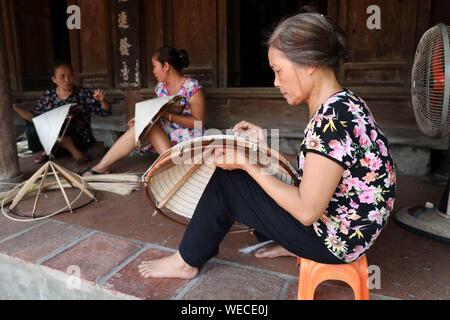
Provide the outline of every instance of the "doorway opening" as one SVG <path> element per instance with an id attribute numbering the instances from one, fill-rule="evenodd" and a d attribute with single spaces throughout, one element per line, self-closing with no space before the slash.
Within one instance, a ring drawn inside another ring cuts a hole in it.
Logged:
<path id="1" fill-rule="evenodd" d="M 244 1 L 234 0 L 230 2 L 228 15 L 229 35 L 229 71 L 228 69 L 229 80 L 228 87 L 269 87 L 273 86 L 274 75 L 268 63 L 266 42 L 268 37 L 275 27 L 283 18 L 303 12 L 319 12 L 323 14 L 327 14 L 327 0 L 280 0 L 275 2 L 271 0 L 246 0 Z"/>

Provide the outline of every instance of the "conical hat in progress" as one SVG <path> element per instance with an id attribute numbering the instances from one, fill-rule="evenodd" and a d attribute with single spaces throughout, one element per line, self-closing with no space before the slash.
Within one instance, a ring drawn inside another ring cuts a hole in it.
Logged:
<path id="1" fill-rule="evenodd" d="M 213 135 L 202 137 L 178 144 L 171 149 L 162 154 L 144 175 L 145 191 L 149 200 L 157 211 L 161 213 L 161 209 L 165 208 L 185 218 L 191 218 L 206 187 L 215 171 L 216 167 L 212 162 L 212 149 L 217 148 L 230 147 L 244 151 L 252 163 L 256 163 L 265 168 L 264 172 L 275 176 L 288 184 L 295 185 L 299 183 L 299 177 L 297 172 L 284 157 L 274 150 L 266 147 L 262 147 L 247 139 L 230 135 Z"/>
<path id="2" fill-rule="evenodd" d="M 40 141 L 47 155 L 51 155 L 52 150 L 59 136 L 62 127 L 66 119 L 72 104 L 68 104 L 54 109 L 43 114 L 33 118 L 33 122 L 37 132 Z"/>
<path id="3" fill-rule="evenodd" d="M 161 97 L 137 103 L 135 109 L 135 142 L 136 148 L 140 151 L 148 142 L 146 140 L 148 132 L 166 111 L 173 113 L 180 113 L 183 109 L 183 103 L 186 99 L 181 96 L 171 96 L 169 97 Z"/>

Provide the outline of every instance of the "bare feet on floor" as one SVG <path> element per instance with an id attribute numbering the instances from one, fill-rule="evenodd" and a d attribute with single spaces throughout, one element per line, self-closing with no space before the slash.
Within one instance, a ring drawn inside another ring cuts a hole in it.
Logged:
<path id="1" fill-rule="evenodd" d="M 265 247 L 259 250 L 255 253 L 255 257 L 258 258 L 274 258 L 287 256 L 292 257 L 297 257 L 297 256 L 279 245 L 274 245 L 266 247 Z"/>
<path id="2" fill-rule="evenodd" d="M 147 278 L 176 278 L 188 280 L 195 278 L 198 274 L 198 268 L 195 268 L 188 265 L 182 258 L 178 251 L 176 254 L 158 260 L 146 261 L 142 262 L 139 266 L 139 271 L 142 277 Z"/>

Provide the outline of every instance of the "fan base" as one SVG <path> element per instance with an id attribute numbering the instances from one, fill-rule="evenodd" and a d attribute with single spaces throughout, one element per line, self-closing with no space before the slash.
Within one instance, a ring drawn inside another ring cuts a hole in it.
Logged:
<path id="1" fill-rule="evenodd" d="M 435 209 L 428 209 L 423 206 L 411 206 L 398 211 L 395 215 L 395 221 L 404 228 L 408 230 L 431 239 L 448 244 L 450 244 L 450 216 L 442 213 Z"/>

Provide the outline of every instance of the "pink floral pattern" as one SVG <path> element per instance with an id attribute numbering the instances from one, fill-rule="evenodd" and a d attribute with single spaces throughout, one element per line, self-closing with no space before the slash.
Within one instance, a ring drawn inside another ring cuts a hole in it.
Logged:
<path id="1" fill-rule="evenodd" d="M 366 103 L 349 90 L 345 90 L 330 97 L 326 103 L 322 105 L 310 121 L 305 130 L 305 136 L 299 154 L 299 171 L 302 176 L 307 151 L 312 152 L 325 156 L 341 165 L 345 171 L 336 191 L 326 211 L 321 219 L 313 225 L 315 232 L 323 241 L 329 250 L 340 259 L 349 263 L 355 261 L 371 247 L 386 224 L 394 205 L 395 200 L 396 178 L 393 161 L 390 155 L 388 141 L 378 126 Z"/>
<path id="2" fill-rule="evenodd" d="M 185 128 L 175 123 L 171 123 L 165 120 L 166 119 L 161 119 L 161 123 L 164 130 L 167 134 L 169 138 L 173 145 L 175 145 L 181 142 L 193 139 L 194 138 L 201 137 L 203 134 L 203 130 L 197 129 Z M 202 87 L 197 80 L 187 77 L 180 90 L 177 94 L 186 98 L 184 108 L 182 112 L 183 115 L 192 115 L 191 105 L 190 107 L 189 101 L 192 97 L 202 89 Z M 155 92 L 158 97 L 166 97 L 170 96 L 167 87 L 165 83 L 159 82 L 155 88 Z M 150 144 L 144 148 L 143 152 L 147 152 L 150 151 L 155 152 L 154 148 Z"/>

